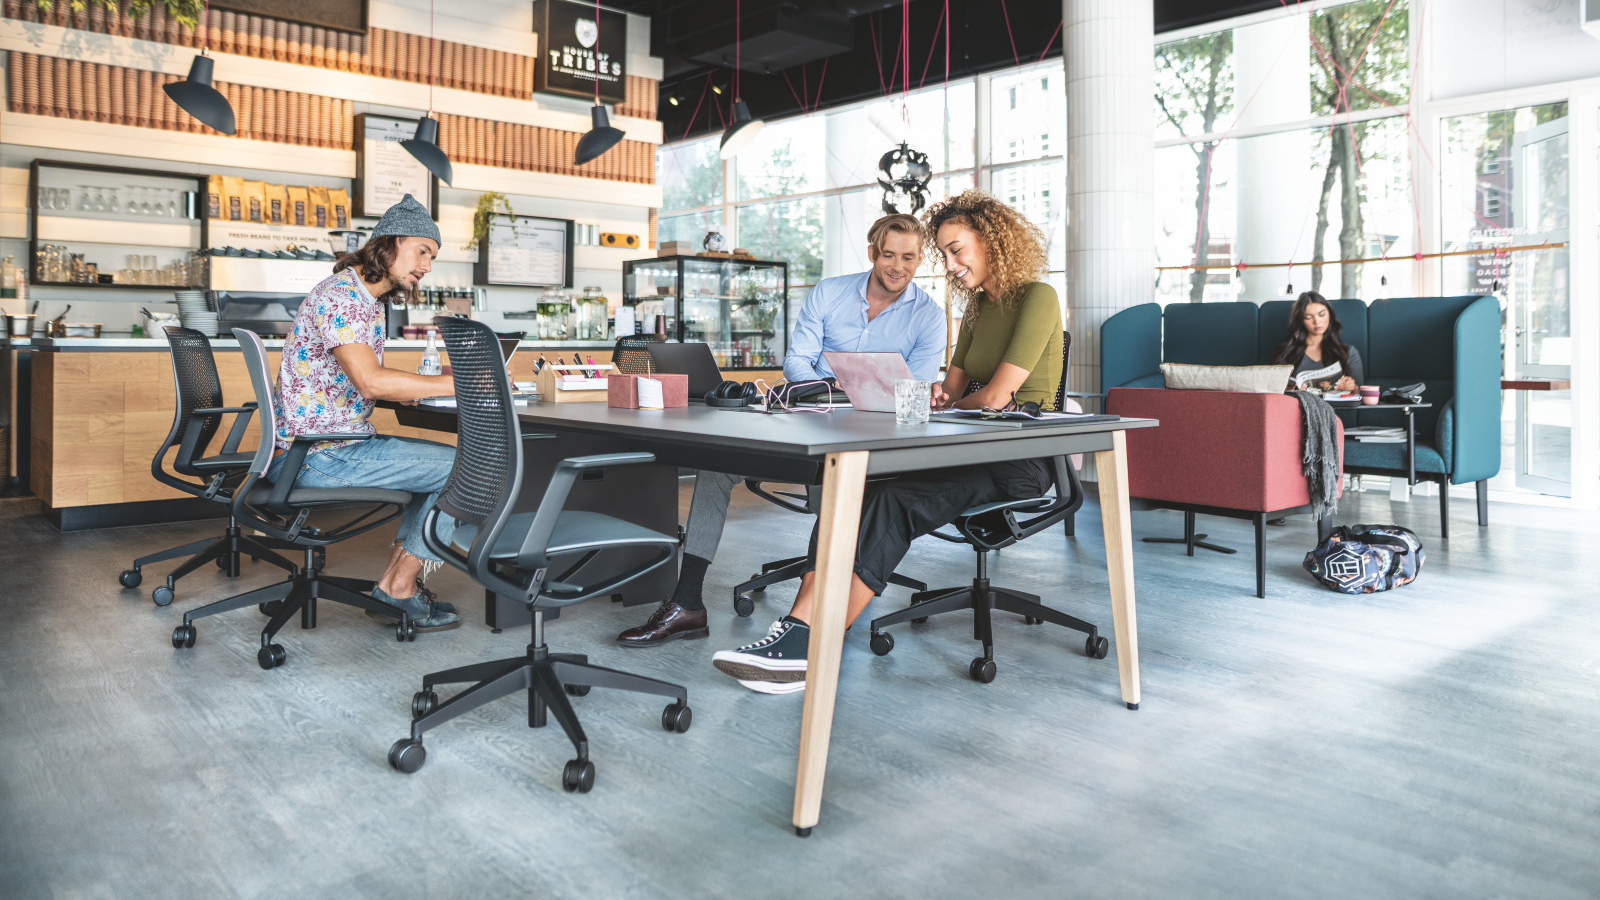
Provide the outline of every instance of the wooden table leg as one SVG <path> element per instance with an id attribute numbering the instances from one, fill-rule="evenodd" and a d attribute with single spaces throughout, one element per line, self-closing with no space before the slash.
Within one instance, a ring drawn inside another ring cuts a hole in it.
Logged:
<path id="1" fill-rule="evenodd" d="M 1112 432 L 1113 449 L 1096 453 L 1096 470 L 1099 481 L 1099 494 L 1113 614 L 1113 626 L 1122 696 L 1129 709 L 1137 709 L 1140 701 L 1131 529 L 1125 432 Z"/>
<path id="2" fill-rule="evenodd" d="M 808 651 L 807 684 L 804 700 L 793 818 L 797 834 L 804 838 L 818 821 L 839 670 L 868 457 L 865 451 L 829 454 L 825 461 L 819 528 L 816 585 Z"/>

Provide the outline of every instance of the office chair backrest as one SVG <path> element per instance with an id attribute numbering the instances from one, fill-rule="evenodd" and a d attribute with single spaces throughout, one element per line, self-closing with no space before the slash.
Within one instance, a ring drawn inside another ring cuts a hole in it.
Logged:
<path id="1" fill-rule="evenodd" d="M 171 432 L 158 454 L 157 464 L 168 448 L 182 441 L 196 410 L 223 407 L 223 394 L 211 346 L 207 337 L 198 331 L 176 326 L 166 326 L 165 331 L 170 346 L 176 393 L 176 411 Z M 204 419 L 199 436 L 189 454 L 190 458 L 202 456 L 221 424 L 222 415 L 207 415 Z M 199 473 L 188 470 L 189 459 L 178 458 L 173 467 L 182 474 L 195 475 Z"/>
<path id="2" fill-rule="evenodd" d="M 1072 337 L 1070 332 L 1063 328 L 1062 333 L 1062 357 L 1061 374 L 1055 394 L 1053 410 L 1060 411 L 1064 409 L 1069 372 L 1070 353 Z"/>
<path id="3" fill-rule="evenodd" d="M 232 332 L 240 344 L 241 354 L 252 383 L 258 406 L 257 412 L 260 429 L 260 437 L 250 468 L 251 475 L 258 479 L 265 477 L 272 461 L 276 437 L 276 424 L 273 381 L 269 371 L 266 350 L 259 335 L 249 330 L 235 328 Z"/>
<path id="4" fill-rule="evenodd" d="M 613 371 L 619 374 L 652 374 L 652 364 L 647 348 L 649 344 L 663 341 L 660 335 L 632 335 L 618 338 L 613 355 Z"/>
<path id="5" fill-rule="evenodd" d="M 457 452 L 451 473 L 436 503 L 439 509 L 460 521 L 482 525 L 519 495 L 522 467 L 521 437 L 508 381 L 495 334 L 485 324 L 466 319 L 442 316 L 435 318 L 448 351 L 454 384 L 458 416 Z"/>

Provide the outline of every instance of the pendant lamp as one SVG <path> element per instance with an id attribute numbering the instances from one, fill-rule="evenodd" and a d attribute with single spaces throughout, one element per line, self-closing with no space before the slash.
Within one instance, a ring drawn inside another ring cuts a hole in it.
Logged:
<path id="1" fill-rule="evenodd" d="M 452 164 L 448 156 L 438 147 L 438 121 L 431 114 L 418 118 L 413 138 L 402 141 L 401 146 L 434 175 L 447 184 L 451 183 L 453 176 Z"/>
<path id="2" fill-rule="evenodd" d="M 591 109 L 592 127 L 580 140 L 575 151 L 575 165 L 583 165 L 599 157 L 620 142 L 626 133 L 609 125 L 608 115 L 603 105 L 597 104 Z"/>
<path id="3" fill-rule="evenodd" d="M 610 126 L 607 112 L 600 100 L 600 73 L 597 65 L 595 80 L 595 104 L 591 110 L 592 127 L 580 140 L 575 148 L 574 164 L 579 166 L 587 164 L 602 155 L 620 142 L 626 136 L 624 131 Z M 598 0 L 596 0 L 595 13 L 596 40 L 595 47 L 598 62 L 598 39 L 600 19 L 600 8 Z"/>
<path id="4" fill-rule="evenodd" d="M 428 65 L 429 87 L 429 111 L 418 119 L 413 137 L 401 142 L 401 146 L 435 176 L 448 185 L 452 183 L 453 173 L 450 159 L 438 146 L 438 121 L 432 117 L 434 74 L 433 4 L 430 0 L 429 61 Z"/>
<path id="5" fill-rule="evenodd" d="M 208 45 L 203 44 L 202 53 L 193 59 L 187 79 L 163 85 L 163 89 L 178 107 L 211 128 L 228 135 L 236 134 L 236 121 L 234 112 L 225 97 L 212 86 L 214 61 L 208 55 Z M 208 34 L 206 23 L 209 7 L 207 2 L 200 26 L 201 34 Z"/>
<path id="6" fill-rule="evenodd" d="M 763 120 L 752 118 L 747 106 L 739 95 L 741 43 L 742 0 L 736 0 L 736 14 L 735 18 L 736 34 L 735 44 L 736 52 L 736 61 L 734 73 L 734 101 L 732 105 L 732 124 L 727 127 L 721 140 L 719 156 L 725 160 L 733 157 L 753 140 L 764 124 Z"/>

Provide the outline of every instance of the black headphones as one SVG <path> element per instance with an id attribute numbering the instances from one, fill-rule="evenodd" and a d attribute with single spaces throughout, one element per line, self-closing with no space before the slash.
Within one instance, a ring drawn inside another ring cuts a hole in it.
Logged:
<path id="1" fill-rule="evenodd" d="M 704 399 L 707 406 L 730 408 L 744 407 L 755 402 L 760 396 L 759 390 L 753 382 L 741 382 L 726 380 L 705 395 Z"/>

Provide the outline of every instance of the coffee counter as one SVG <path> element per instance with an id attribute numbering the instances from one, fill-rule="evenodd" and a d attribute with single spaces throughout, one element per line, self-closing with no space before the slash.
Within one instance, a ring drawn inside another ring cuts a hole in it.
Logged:
<path id="1" fill-rule="evenodd" d="M 173 426 L 175 391 L 167 342 L 148 338 L 110 337 L 95 339 L 39 339 L 9 342 L 16 350 L 31 349 L 32 398 L 28 485 L 41 501 L 41 511 L 59 530 L 72 530 L 217 517 L 222 508 L 162 485 L 151 476 L 151 459 Z M 511 363 L 516 381 L 532 381 L 534 361 L 581 351 L 585 362 L 610 363 L 613 343 L 525 341 Z M 256 399 L 235 340 L 215 339 L 213 344 L 226 406 L 237 406 Z M 385 365 L 413 371 L 420 362 L 425 341 L 390 340 L 386 346 Z M 453 442 L 453 436 L 401 426 L 391 411 L 378 409 L 371 418 L 379 433 Z M 767 371 L 728 372 L 728 378 L 775 380 L 779 373 Z M 270 363 L 276 371 L 282 340 L 266 341 Z M 254 447 L 258 430 L 253 421 L 241 446 Z M 441 344 L 440 353 L 448 365 L 448 356 Z"/>

